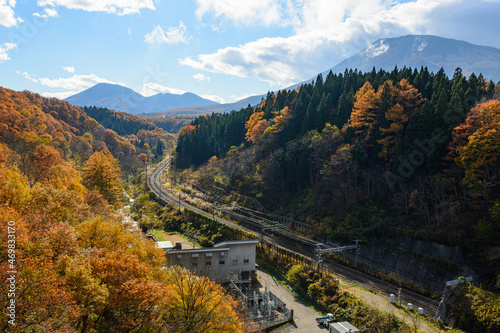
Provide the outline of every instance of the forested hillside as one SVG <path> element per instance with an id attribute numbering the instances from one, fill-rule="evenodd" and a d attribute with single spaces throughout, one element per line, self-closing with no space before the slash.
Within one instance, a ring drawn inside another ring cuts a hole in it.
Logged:
<path id="1" fill-rule="evenodd" d="M 167 116 L 154 116 L 156 117 L 147 116 L 144 118 L 148 121 L 154 123 L 158 127 L 169 133 L 176 134 L 180 131 L 180 129 L 191 122 L 195 118 L 198 116 L 182 115 L 178 116 L 169 117 Z"/>
<path id="2" fill-rule="evenodd" d="M 83 110 L 87 115 L 96 120 L 104 127 L 115 131 L 120 135 L 128 135 L 135 134 L 141 130 L 153 130 L 157 128 L 154 124 L 144 119 L 128 113 L 111 110 L 94 106 L 90 107 L 85 106 Z"/>
<path id="3" fill-rule="evenodd" d="M 0 332 L 181 332 L 190 329 L 208 332 L 242 332 L 234 300 L 223 293 L 222 287 L 205 278 L 198 277 L 181 268 L 164 269 L 165 255 L 118 211 L 125 201 L 125 176 L 139 174 L 142 165 L 155 156 L 152 151 L 168 144 L 169 135 L 161 130 L 150 131 L 140 130 L 137 135 L 121 136 L 112 130 L 106 129 L 84 113 L 82 109 L 56 99 L 48 99 L 29 92 L 17 92 L 0 87 L 0 246 L 2 250 L 0 257 L 0 302 L 5 309 L 0 314 Z M 185 302 L 187 294 L 196 296 Z M 197 313 L 187 316 L 189 310 Z"/>
<path id="4" fill-rule="evenodd" d="M 315 226 L 318 234 L 349 242 L 357 238 L 369 243 L 387 237 L 419 239 L 463 248 L 469 262 L 480 271 L 489 272 L 499 264 L 495 260 L 500 244 L 500 185 L 498 181 L 500 156 L 500 87 L 478 75 L 463 76 L 459 68 L 450 79 L 442 70 L 432 74 L 426 69 L 395 68 L 392 72 L 383 71 L 363 73 L 351 70 L 339 75 L 329 73 L 324 80 L 320 74 L 313 84 L 306 84 L 295 90 L 270 93 L 260 106 L 226 114 L 200 117 L 180 131 L 175 162 L 178 169 L 192 167 L 198 170 L 191 179 L 201 186 L 214 185 L 256 197 L 270 210 L 301 219 Z"/>

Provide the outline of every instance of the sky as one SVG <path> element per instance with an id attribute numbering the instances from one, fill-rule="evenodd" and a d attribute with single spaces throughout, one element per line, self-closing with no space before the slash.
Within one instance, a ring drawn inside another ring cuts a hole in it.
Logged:
<path id="1" fill-rule="evenodd" d="M 190 92 L 220 103 L 231 103 L 249 96 L 265 94 L 311 78 L 364 49 L 369 43 L 381 38 L 396 37 L 409 34 L 430 34 L 500 48 L 500 0 L 421 0 L 409 1 L 385 0 L 100 0 L 0 0 L 0 86 L 15 90 L 29 90 L 48 97 L 66 98 L 102 82 L 120 84 L 147 96 L 166 92 L 178 94 Z"/>

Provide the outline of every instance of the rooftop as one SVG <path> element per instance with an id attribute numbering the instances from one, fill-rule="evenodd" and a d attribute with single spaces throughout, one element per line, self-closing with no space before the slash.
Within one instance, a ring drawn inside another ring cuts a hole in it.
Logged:
<path id="1" fill-rule="evenodd" d="M 339 322 L 335 323 L 330 324 L 330 327 L 336 328 L 335 329 L 336 331 L 342 333 L 355 332 L 359 332 L 359 330 L 351 324 L 348 322 Z"/>
<path id="2" fill-rule="evenodd" d="M 219 243 L 215 244 L 214 247 L 223 247 L 231 245 L 246 244 L 255 244 L 259 243 L 259 240 L 257 239 L 252 239 L 250 240 L 236 240 L 226 241 Z"/>
<path id="3" fill-rule="evenodd" d="M 170 241 L 159 241 L 157 242 L 156 243 L 156 247 L 163 249 L 170 249 L 174 247 Z"/>
<path id="4" fill-rule="evenodd" d="M 172 250 L 168 251 L 168 253 L 173 254 L 192 253 L 210 252 L 214 252 L 229 251 L 230 249 L 225 247 L 223 248 L 206 248 L 198 249 L 200 248 L 194 249 L 186 249 Z"/>

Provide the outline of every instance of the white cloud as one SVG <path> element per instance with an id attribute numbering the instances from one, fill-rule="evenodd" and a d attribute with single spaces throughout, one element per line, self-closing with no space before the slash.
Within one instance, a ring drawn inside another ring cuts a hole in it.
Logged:
<path id="1" fill-rule="evenodd" d="M 244 0 L 196 0 L 197 6 L 196 15 L 200 20 L 206 15 L 212 14 L 215 18 L 220 19 L 226 18 L 238 24 L 251 25 L 258 23 L 268 26 L 274 25 L 277 26 L 284 26 L 294 24 L 284 19 L 290 16 L 292 8 L 291 1 L 269 0 L 252 1 Z"/>
<path id="2" fill-rule="evenodd" d="M 38 83 L 38 80 L 36 78 L 32 78 L 27 72 L 24 72 L 16 71 L 16 73 L 21 75 L 25 77 L 27 79 L 35 83 Z"/>
<path id="3" fill-rule="evenodd" d="M 64 99 L 74 95 L 80 92 L 81 91 L 66 91 L 64 92 L 47 92 L 41 93 L 42 96 L 50 98 L 51 97 L 59 99 Z"/>
<path id="4" fill-rule="evenodd" d="M 70 73 L 74 73 L 75 72 L 75 68 L 72 66 L 62 66 L 63 70 Z"/>
<path id="5" fill-rule="evenodd" d="M 2 63 L 5 61 L 10 60 L 9 56 L 8 56 L 7 52 L 17 47 L 17 45 L 13 43 L 5 43 L 0 45 L 0 63 Z"/>
<path id="6" fill-rule="evenodd" d="M 80 91 L 87 89 L 99 83 L 105 83 L 125 85 L 123 83 L 119 83 L 115 82 L 99 77 L 94 74 L 90 74 L 88 75 L 74 75 L 68 78 L 56 78 L 58 79 L 42 78 L 38 79 L 39 83 L 45 86 L 53 88 L 61 88 L 69 90 Z"/>
<path id="7" fill-rule="evenodd" d="M 52 88 L 57 88 L 62 89 L 65 91 L 53 92 L 47 92 L 40 94 L 47 97 L 53 97 L 61 99 L 74 95 L 99 83 L 104 83 L 124 85 L 123 83 L 113 81 L 101 78 L 94 74 L 82 75 L 74 75 L 68 78 L 58 78 L 54 79 L 46 78 L 41 78 L 37 79 L 32 77 L 33 76 L 26 72 L 15 71 L 30 81 Z M 73 69 L 73 67 L 63 67 L 63 69 L 67 71 Z"/>
<path id="8" fill-rule="evenodd" d="M 16 4 L 16 0 L 0 0 L 0 25 L 4 26 L 5 27 L 10 27 L 17 26 L 18 22 L 19 23 L 24 21 L 20 18 L 15 16 L 14 8 Z"/>
<path id="9" fill-rule="evenodd" d="M 207 80 L 205 81 L 210 81 L 210 77 L 208 77 L 201 73 L 199 73 L 194 75 L 193 74 L 193 78 L 201 82 L 202 81 Z"/>
<path id="10" fill-rule="evenodd" d="M 243 78 L 246 77 L 255 77 L 274 85 L 283 85 L 295 83 L 300 77 L 296 64 L 298 59 L 308 54 L 308 49 L 313 46 L 309 42 L 302 40 L 302 37 L 297 36 L 289 38 L 264 38 L 236 47 L 230 47 L 218 50 L 216 53 L 199 55 L 196 60 L 189 57 L 179 60 L 180 64 L 185 65 L 201 70 L 217 73 L 223 73 Z"/>
<path id="11" fill-rule="evenodd" d="M 225 102 L 225 101 L 222 97 L 215 95 L 201 95 L 200 97 L 222 104 L 226 103 Z"/>
<path id="12" fill-rule="evenodd" d="M 49 6 L 53 7 L 58 6 L 62 6 L 71 9 L 75 9 L 93 12 L 106 12 L 120 15 L 139 14 L 141 9 L 148 9 L 155 10 L 155 8 L 152 0 L 37 0 L 37 6 Z"/>
<path id="13" fill-rule="evenodd" d="M 159 44 L 166 43 L 171 44 L 184 43 L 188 43 L 188 38 L 186 34 L 186 27 L 181 20 L 178 27 L 169 27 L 167 31 L 163 30 L 159 24 L 154 28 L 152 32 L 145 35 L 145 42 L 152 44 Z"/>
<path id="14" fill-rule="evenodd" d="M 45 10 L 44 8 L 43 14 L 41 14 L 37 12 L 33 13 L 33 15 L 39 17 L 43 18 L 56 17 L 58 16 L 58 12 L 53 8 L 46 8 Z"/>
<path id="15" fill-rule="evenodd" d="M 157 94 L 160 93 L 165 93 L 176 94 L 180 95 L 186 93 L 186 91 L 179 89 L 166 87 L 156 83 L 148 82 L 150 83 L 147 83 L 143 84 L 143 90 L 139 93 L 146 97 L 152 96 Z"/>
<path id="16" fill-rule="evenodd" d="M 237 25 L 245 25 L 256 24 L 280 26 L 290 26 L 293 30 L 291 36 L 262 38 L 241 45 L 223 48 L 213 53 L 189 57 L 178 60 L 182 64 L 200 70 L 216 73 L 222 73 L 244 78 L 251 77 L 282 87 L 307 79 L 348 57 L 360 51 L 378 38 L 393 37 L 409 34 L 432 34 L 461 39 L 461 35 L 477 33 L 484 21 L 481 17 L 489 17 L 489 29 L 494 32 L 500 25 L 490 14 L 500 10 L 499 2 L 482 2 L 479 7 L 476 0 L 416 0 L 408 2 L 379 0 L 270 0 L 255 2 L 243 0 L 197 0 L 196 16 L 202 21 L 216 19 L 230 20 Z M 473 7 L 475 12 L 474 18 L 479 29 L 468 29 L 469 24 L 474 24 L 472 17 L 468 20 L 467 15 Z M 463 26 L 464 19 L 469 23 Z"/>

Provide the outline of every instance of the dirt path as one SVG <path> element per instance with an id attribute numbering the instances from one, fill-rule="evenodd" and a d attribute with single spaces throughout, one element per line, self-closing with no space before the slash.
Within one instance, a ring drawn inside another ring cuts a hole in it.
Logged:
<path id="1" fill-rule="evenodd" d="M 436 330 L 431 327 L 426 323 L 420 319 L 418 315 L 414 317 L 408 314 L 401 309 L 391 304 L 389 299 L 379 294 L 375 294 L 369 291 L 364 290 L 351 284 L 345 282 L 341 282 L 343 285 L 345 290 L 356 296 L 360 298 L 370 305 L 371 305 L 380 310 L 393 314 L 398 317 L 401 318 L 411 326 L 416 325 L 418 328 L 418 332 L 431 333 L 438 333 L 441 331 Z"/>

